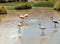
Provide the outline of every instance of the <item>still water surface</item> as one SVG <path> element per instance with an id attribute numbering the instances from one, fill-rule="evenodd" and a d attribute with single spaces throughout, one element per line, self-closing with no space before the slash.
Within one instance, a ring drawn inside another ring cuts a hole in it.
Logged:
<path id="1" fill-rule="evenodd" d="M 51 9 L 51 8 L 34 8 L 29 10 L 19 10 L 19 11 L 16 11 L 16 10 L 10 10 L 8 11 L 8 14 L 5 15 L 0 15 L 0 44 L 60 44 L 60 12 L 58 12 Z M 21 29 L 22 29 L 22 38 L 21 39 L 18 39 L 18 36 L 19 34 L 18 34 L 18 30 L 19 28 L 18 28 L 18 24 L 22 20 L 19 18 L 19 15 L 27 14 L 26 13 L 29 14 L 29 18 L 27 20 L 29 21 L 26 21 L 25 25 L 23 25 Z M 53 16 L 55 20 L 57 20 L 59 22 L 59 24 L 57 24 L 57 30 L 58 30 L 58 32 L 53 32 L 54 29 L 54 24 L 52 23 L 51 18 L 49 18 Z M 41 31 L 38 24 L 40 23 L 46 27 L 46 30 L 45 30 L 45 36 L 41 36 Z M 21 41 L 21 39 L 23 40 Z M 26 25 L 26 24 L 28 24 Z M 21 43 L 21 42 L 23 42 Z"/>

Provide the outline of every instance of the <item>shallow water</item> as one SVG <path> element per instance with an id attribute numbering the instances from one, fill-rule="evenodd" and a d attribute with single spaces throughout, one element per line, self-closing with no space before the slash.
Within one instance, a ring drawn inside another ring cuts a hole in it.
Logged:
<path id="1" fill-rule="evenodd" d="M 8 11 L 8 14 L 4 15 L 0 15 L 0 44 L 60 44 L 60 37 L 59 39 L 60 35 L 60 29 L 59 31 L 60 27 L 60 12 L 55 11 L 50 8 L 32 8 L 34 9 L 26 10 L 18 10 L 20 11 L 12 10 Z M 19 17 L 19 15 L 27 14 L 25 13 L 29 14 L 29 17 L 23 26 L 21 27 L 22 31 L 22 38 L 20 39 L 17 37 L 19 36 L 18 31 L 19 27 L 18 29 L 18 24 L 21 20 Z M 54 24 L 52 22 L 50 17 L 52 17 L 53 15 L 54 19 L 58 21 L 59 23 L 58 25 L 57 23 L 57 28 L 58 32 L 54 32 L 53 29 L 54 31 Z M 41 33 L 41 29 L 40 29 L 38 24 L 40 23 L 46 27 L 45 34 L 45 36 L 40 35 L 43 33 Z"/>

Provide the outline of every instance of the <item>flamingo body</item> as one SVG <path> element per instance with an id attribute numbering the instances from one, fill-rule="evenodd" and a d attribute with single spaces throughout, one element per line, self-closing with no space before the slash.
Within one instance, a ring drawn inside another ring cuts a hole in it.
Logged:
<path id="1" fill-rule="evenodd" d="M 53 23 L 58 24 L 60 23 L 52 18 L 54 17 L 51 17 L 51 18 L 53 22 Z"/>
<path id="2" fill-rule="evenodd" d="M 26 18 L 24 16 L 20 16 L 21 20 L 22 19 Z"/>
<path id="3" fill-rule="evenodd" d="M 24 17 L 28 17 L 28 14 L 25 14 Z"/>

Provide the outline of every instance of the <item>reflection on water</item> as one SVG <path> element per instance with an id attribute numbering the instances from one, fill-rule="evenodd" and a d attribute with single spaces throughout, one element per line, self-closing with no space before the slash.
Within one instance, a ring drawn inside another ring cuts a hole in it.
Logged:
<path id="1" fill-rule="evenodd" d="M 43 37 L 43 35 L 40 39 L 40 44 L 46 44 L 46 37 Z"/>
<path id="2" fill-rule="evenodd" d="M 54 29 L 54 25 L 51 21 L 50 17 L 52 16 L 60 23 L 60 12 L 55 11 L 50 8 L 32 8 L 34 9 L 26 10 L 19 10 L 17 11 L 13 10 L 9 10 L 8 14 L 4 15 L 0 15 L 0 34 L 1 32 L 0 37 L 0 44 L 21 44 L 21 43 L 18 38 L 18 22 L 19 24 L 21 20 L 18 16 L 22 14 L 26 14 L 26 13 L 30 15 L 29 19 L 23 24 L 22 29 L 22 35 L 23 41 L 22 39 L 22 44 L 60 44 L 59 40 L 60 42 L 60 33 L 59 35 L 60 31 L 60 25 L 59 23 L 58 26 L 57 30 L 58 29 L 57 33 L 54 33 L 57 31 L 52 32 Z M 46 33 L 45 37 L 41 37 L 40 34 L 41 36 L 41 30 L 40 30 L 38 25 L 39 23 L 43 23 L 41 24 L 46 26 L 45 35 Z M 1 40 L 2 40 L 2 41 L 1 42 Z"/>

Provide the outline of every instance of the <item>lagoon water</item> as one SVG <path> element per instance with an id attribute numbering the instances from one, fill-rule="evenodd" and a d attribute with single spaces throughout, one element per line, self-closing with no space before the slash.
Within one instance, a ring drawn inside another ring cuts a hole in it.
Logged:
<path id="1" fill-rule="evenodd" d="M 49 8 L 32 8 L 34 9 L 24 10 L 17 10 L 19 11 L 15 10 L 8 10 L 8 14 L 4 15 L 0 15 L 0 44 L 60 44 L 60 16 L 60 12 L 54 11 L 53 9 Z M 27 13 L 28 15 L 29 13 L 29 17 L 23 26 L 21 27 L 22 31 L 22 36 L 19 40 L 19 35 L 18 31 L 19 27 L 18 29 L 18 24 L 21 20 L 19 17 L 19 15 L 23 15 Z M 52 22 L 50 17 L 52 17 L 53 15 L 54 19 L 58 21 L 59 23 L 58 25 L 57 23 L 57 30 L 59 31 L 55 32 L 53 31 L 54 29 L 54 24 Z M 38 24 L 40 23 L 46 27 L 45 34 L 44 36 L 40 35 L 43 33 L 41 33 L 41 29 L 40 29 Z"/>

